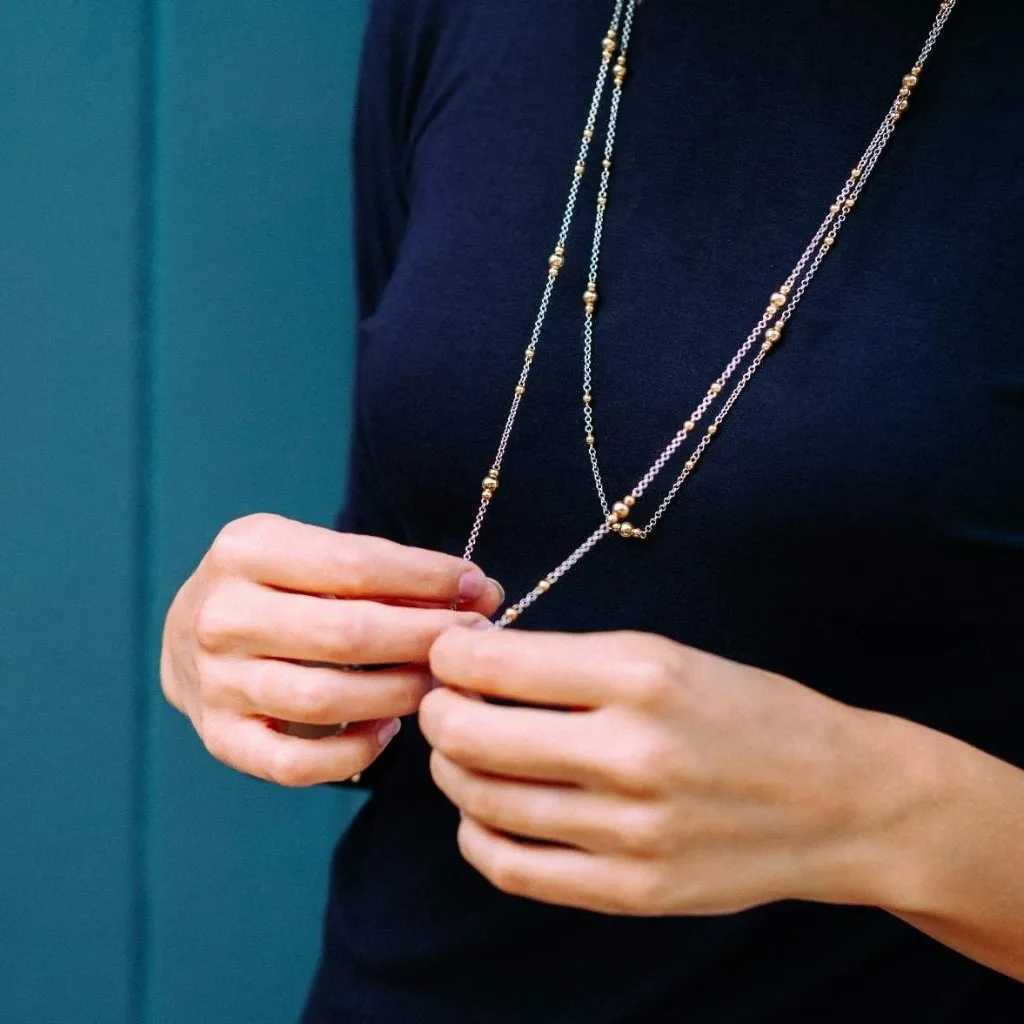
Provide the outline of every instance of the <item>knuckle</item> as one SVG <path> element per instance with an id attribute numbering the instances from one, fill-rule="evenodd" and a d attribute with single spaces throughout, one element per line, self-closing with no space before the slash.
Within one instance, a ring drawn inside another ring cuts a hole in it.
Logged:
<path id="1" fill-rule="evenodd" d="M 270 659 L 253 659 L 247 667 L 246 677 L 243 689 L 250 704 L 256 709 L 267 710 L 274 706 L 272 696 L 275 683 L 276 667 Z"/>
<path id="2" fill-rule="evenodd" d="M 218 532 L 211 545 L 208 557 L 213 564 L 226 569 L 230 569 L 240 564 L 253 547 L 279 517 L 266 513 L 253 513 L 228 522 Z"/>
<path id="3" fill-rule="evenodd" d="M 345 593 L 363 593 L 371 589 L 373 578 L 372 567 L 357 536 L 345 535 L 342 542 L 332 549 L 333 569 Z"/>
<path id="4" fill-rule="evenodd" d="M 646 735 L 631 742 L 620 744 L 608 754 L 608 767 L 612 781 L 629 792 L 644 796 L 659 794 L 664 784 L 664 780 L 671 770 L 672 752 L 669 744 L 655 737 Z"/>
<path id="5" fill-rule="evenodd" d="M 471 757 L 476 749 L 476 738 L 473 730 L 466 721 L 460 707 L 454 704 L 452 696 L 439 688 L 427 694 L 420 705 L 419 716 L 421 729 L 433 748 L 452 762 L 461 762 Z"/>
<path id="6" fill-rule="evenodd" d="M 461 716 L 446 710 L 436 717 L 435 728 L 435 746 L 450 759 L 457 762 L 471 761 L 477 753 L 478 742 L 473 731 Z"/>
<path id="7" fill-rule="evenodd" d="M 360 652 L 367 649 L 373 629 L 370 607 L 366 604 L 356 601 L 338 602 L 341 621 L 336 644 L 335 655 L 340 661 L 359 661 Z"/>
<path id="8" fill-rule="evenodd" d="M 431 672 L 443 678 L 463 663 L 458 654 L 459 650 L 458 644 L 459 639 L 456 635 L 457 629 L 446 629 L 441 631 L 430 646 L 428 659 Z"/>
<path id="9" fill-rule="evenodd" d="M 511 895 L 524 894 L 529 890 L 529 879 L 521 864 L 503 852 L 497 852 L 490 862 L 485 873 L 493 885 L 499 890 Z"/>
<path id="10" fill-rule="evenodd" d="M 389 696 L 389 708 L 397 717 L 415 714 L 431 691 L 432 686 L 431 677 L 428 671 L 412 667 L 403 670 L 400 676 L 396 677 L 395 689 Z M 353 710 L 360 710 L 366 706 L 359 694 L 355 692 L 346 697 L 346 703 L 351 703 Z"/>
<path id="11" fill-rule="evenodd" d="M 271 781 L 284 787 L 295 788 L 311 785 L 315 781 L 308 758 L 304 756 L 300 743 L 285 743 L 280 745 L 270 759 L 267 767 L 267 774 Z"/>
<path id="12" fill-rule="evenodd" d="M 419 724 L 422 731 L 431 745 L 436 747 L 435 739 L 436 735 L 436 725 L 437 719 L 447 698 L 443 690 L 439 689 L 432 689 L 423 697 L 418 710 Z"/>
<path id="13" fill-rule="evenodd" d="M 205 652 L 200 652 L 196 659 L 197 694 L 202 705 L 212 707 L 224 706 L 230 704 L 230 697 L 238 687 L 237 673 L 232 671 L 222 658 Z"/>
<path id="14" fill-rule="evenodd" d="M 231 764 L 230 752 L 231 746 L 227 730 L 222 726 L 204 729 L 200 733 L 200 737 L 207 752 L 216 760 L 225 764 Z"/>
<path id="15" fill-rule="evenodd" d="M 643 807 L 628 815 L 618 832 L 622 839 L 625 849 L 631 854 L 643 856 L 656 856 L 666 853 L 671 843 L 671 831 L 668 816 L 661 808 Z"/>
<path id="16" fill-rule="evenodd" d="M 433 673 L 444 680 L 451 676 L 455 680 L 471 684 L 485 680 L 493 675 L 498 656 L 489 643 L 480 644 L 474 630 L 463 628 L 487 620 L 484 616 L 477 613 L 437 612 L 434 622 L 435 634 L 429 649 L 429 664 Z"/>
<path id="17" fill-rule="evenodd" d="M 240 638 L 244 631 L 238 609 L 238 605 L 220 588 L 206 597 L 196 610 L 193 630 L 197 644 L 206 651 L 212 653 L 221 653 L 230 649 Z"/>
<path id="18" fill-rule="evenodd" d="M 328 687 L 311 672 L 300 672 L 297 679 L 290 685 L 284 700 L 291 709 L 296 721 L 316 723 L 322 723 L 331 718 L 334 711 L 332 695 Z"/>
<path id="19" fill-rule="evenodd" d="M 670 662 L 662 653 L 646 650 L 642 653 L 630 658 L 624 670 L 624 687 L 634 705 L 644 708 L 660 709 L 668 704 L 676 688 L 676 677 Z"/>
<path id="20" fill-rule="evenodd" d="M 633 759 L 634 778 L 641 787 L 657 791 L 671 768 L 673 750 L 669 744 L 659 739 L 651 737 L 637 746 Z"/>
<path id="21" fill-rule="evenodd" d="M 486 784 L 478 778 L 468 778 L 463 784 L 460 796 L 460 806 L 473 817 L 485 821 L 494 822 L 501 813 L 503 805 L 492 786 Z"/>
<path id="22" fill-rule="evenodd" d="M 473 848 L 473 844 L 469 840 L 469 830 L 466 822 L 462 821 L 458 827 L 456 839 L 458 848 L 464 860 L 473 865 L 486 877 L 488 877 L 489 865 L 489 858 L 485 858 Z"/>

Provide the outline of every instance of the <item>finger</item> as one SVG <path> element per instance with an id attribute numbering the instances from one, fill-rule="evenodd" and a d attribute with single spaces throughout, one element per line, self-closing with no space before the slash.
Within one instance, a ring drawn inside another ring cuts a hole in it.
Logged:
<path id="1" fill-rule="evenodd" d="M 480 693 L 529 703 L 575 707 L 597 707 L 605 704 L 623 683 L 622 676 L 629 671 L 628 663 L 624 665 L 620 641 L 616 642 L 616 634 L 578 634 L 530 632 L 512 630 L 450 629 L 440 636 L 430 651 L 430 662 L 434 675 L 443 682 Z"/>
<path id="2" fill-rule="evenodd" d="M 355 723 L 342 734 L 311 740 L 288 735 L 272 730 L 259 718 L 237 716 L 231 713 L 205 714 L 201 734 L 206 747 L 215 758 L 242 772 L 286 787 L 305 787 L 327 782 L 347 780 L 370 765 L 395 735 L 398 718 Z"/>
<path id="3" fill-rule="evenodd" d="M 540 709 L 495 706 L 442 687 L 433 690 L 424 697 L 419 710 L 419 724 L 424 736 L 432 747 L 466 768 L 508 777 L 567 783 L 603 789 L 610 783 L 603 753 L 604 747 L 590 712 L 559 712 Z"/>
<path id="4" fill-rule="evenodd" d="M 235 521 L 222 530 L 207 557 L 222 564 L 227 571 L 267 585 L 303 593 L 359 597 L 400 598 L 445 604 L 477 600 L 493 589 L 480 568 L 456 556 L 398 544 L 381 538 L 343 533 L 273 515 L 259 514 Z"/>
<path id="5" fill-rule="evenodd" d="M 459 605 L 462 610 L 478 612 L 489 618 L 500 608 L 505 604 L 506 597 L 504 588 L 500 582 L 493 578 L 487 578 L 488 586 L 480 598 Z"/>
<path id="6" fill-rule="evenodd" d="M 459 610 L 477 612 L 489 618 L 505 603 L 505 590 L 498 580 L 491 578 L 487 580 L 489 585 L 483 595 L 475 600 L 465 601 L 458 604 Z M 450 607 L 451 602 L 439 601 L 426 601 L 392 598 L 378 598 L 384 603 L 393 604 L 409 607 L 439 607 L 446 606 Z"/>
<path id="7" fill-rule="evenodd" d="M 523 837 L 568 845 L 591 852 L 618 850 L 612 802 L 603 794 L 570 786 L 542 784 L 492 776 L 468 770 L 434 749 L 430 763 L 432 776 L 440 789 L 459 809 L 489 827 Z"/>
<path id="8" fill-rule="evenodd" d="M 642 867 L 630 862 L 557 846 L 540 846 L 523 843 L 493 830 L 466 815 L 458 828 L 458 845 L 465 859 L 496 887 L 504 892 L 553 904 L 616 914 L 642 914 L 653 904 L 649 893 L 652 888 Z"/>
<path id="9" fill-rule="evenodd" d="M 424 668 L 410 665 L 378 672 L 362 672 L 321 665 L 310 667 L 279 660 L 260 658 L 240 662 L 235 707 L 240 713 L 266 715 L 292 722 L 327 724 L 399 717 L 414 713 L 431 685 L 429 672 Z"/>
<path id="10" fill-rule="evenodd" d="M 213 654 L 229 653 L 282 659 L 354 664 L 426 662 L 431 644 L 443 630 L 457 623 L 469 624 L 483 621 L 479 615 L 442 609 L 419 609 L 398 607 L 365 600 L 329 600 L 304 594 L 286 593 L 241 580 L 220 586 L 215 596 L 205 603 L 195 627 L 200 644 Z"/>

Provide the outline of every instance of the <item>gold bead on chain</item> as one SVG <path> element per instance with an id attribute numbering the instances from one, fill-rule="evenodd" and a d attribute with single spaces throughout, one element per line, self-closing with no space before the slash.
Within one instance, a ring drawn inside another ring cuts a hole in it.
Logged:
<path id="1" fill-rule="evenodd" d="M 584 391 L 585 441 L 605 519 L 574 551 L 518 601 L 507 607 L 496 624 L 501 627 L 510 625 L 610 532 L 625 538 L 646 539 L 698 463 L 732 407 L 774 346 L 781 340 L 785 327 L 849 216 L 918 85 L 926 62 L 958 0 L 942 0 L 919 58 L 903 79 L 881 126 L 834 201 L 828 207 L 827 216 L 785 282 L 770 295 L 766 311 L 720 375 L 710 384 L 704 397 L 628 495 L 607 507 L 597 458 L 593 416 L 591 357 L 598 292 L 596 273 L 611 174 L 616 122 L 627 68 L 627 51 L 638 0 L 616 0 L 612 23 L 602 42 L 601 60 L 590 111 L 583 132 L 559 239 L 548 261 L 547 278 L 539 312 L 495 460 L 482 482 L 481 500 L 463 555 L 471 560 L 489 505 L 498 489 L 501 466 L 545 320 L 554 284 L 565 264 L 565 245 L 595 128 L 595 117 L 610 69 L 615 83 L 611 94 L 608 131 L 597 206 L 590 276 L 583 294 L 585 326 Z M 628 518 L 640 497 L 718 402 L 722 402 L 665 498 L 644 526 L 635 526 Z M 739 373 L 723 401 L 721 396 Z"/>

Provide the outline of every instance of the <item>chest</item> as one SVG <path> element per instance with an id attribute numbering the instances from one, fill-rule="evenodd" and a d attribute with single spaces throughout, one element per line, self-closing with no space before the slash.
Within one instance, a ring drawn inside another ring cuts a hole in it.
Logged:
<path id="1" fill-rule="evenodd" d="M 651 558 L 684 574 L 699 542 L 702 559 L 736 567 L 759 544 L 775 549 L 765 566 L 814 565 L 814 553 L 842 544 L 865 555 L 866 589 L 890 550 L 923 567 L 951 540 L 1024 537 L 1024 359 L 1016 298 L 1024 278 L 1022 219 L 1016 215 L 1024 141 L 1006 77 L 1018 75 L 1005 43 L 1014 27 L 983 23 L 996 6 L 980 4 L 952 19 L 915 98 L 839 241 L 803 300 L 781 345 L 743 395 L 706 458 L 660 527 L 671 536 Z M 727 363 L 801 253 L 875 129 L 927 30 L 934 5 L 820 4 L 799 27 L 750 3 L 745 24 L 703 5 L 651 2 L 640 9 L 622 106 L 601 257 L 601 301 L 595 324 L 592 385 L 601 464 L 612 501 L 633 485 Z M 364 402 L 382 477 L 419 543 L 459 550 L 508 411 L 556 239 L 609 4 L 536 4 L 546 17 L 531 20 L 479 9 L 441 37 L 415 109 L 409 144 L 411 215 L 398 266 L 366 333 Z M 551 301 L 488 528 L 520 537 L 542 571 L 561 559 L 601 519 L 584 442 L 582 325 L 595 198 L 593 174 L 583 185 L 564 267 Z"/>

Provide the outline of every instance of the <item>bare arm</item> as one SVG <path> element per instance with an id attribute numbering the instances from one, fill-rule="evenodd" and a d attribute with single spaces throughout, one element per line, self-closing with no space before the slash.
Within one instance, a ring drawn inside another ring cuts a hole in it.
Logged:
<path id="1" fill-rule="evenodd" d="M 463 812 L 458 839 L 466 858 L 501 889 L 548 902 L 632 915 L 725 914 L 784 899 L 881 907 L 978 962 L 1024 981 L 1024 772 L 951 737 L 896 717 L 845 705 L 789 679 L 650 635 L 637 633 L 549 634 L 508 630 L 447 629 L 431 647 L 431 670 L 447 686 L 431 691 L 420 704 L 420 727 L 433 748 L 432 769 L 438 785 Z M 497 706 L 470 698 L 473 693 L 525 702 L 533 707 Z"/>
<path id="2" fill-rule="evenodd" d="M 907 789 L 907 806 L 915 809 L 892 838 L 891 873 L 882 880 L 878 903 L 915 927 L 977 961 L 1024 982 L 1024 771 L 948 736 L 902 720 L 887 721 L 894 766 Z"/>

